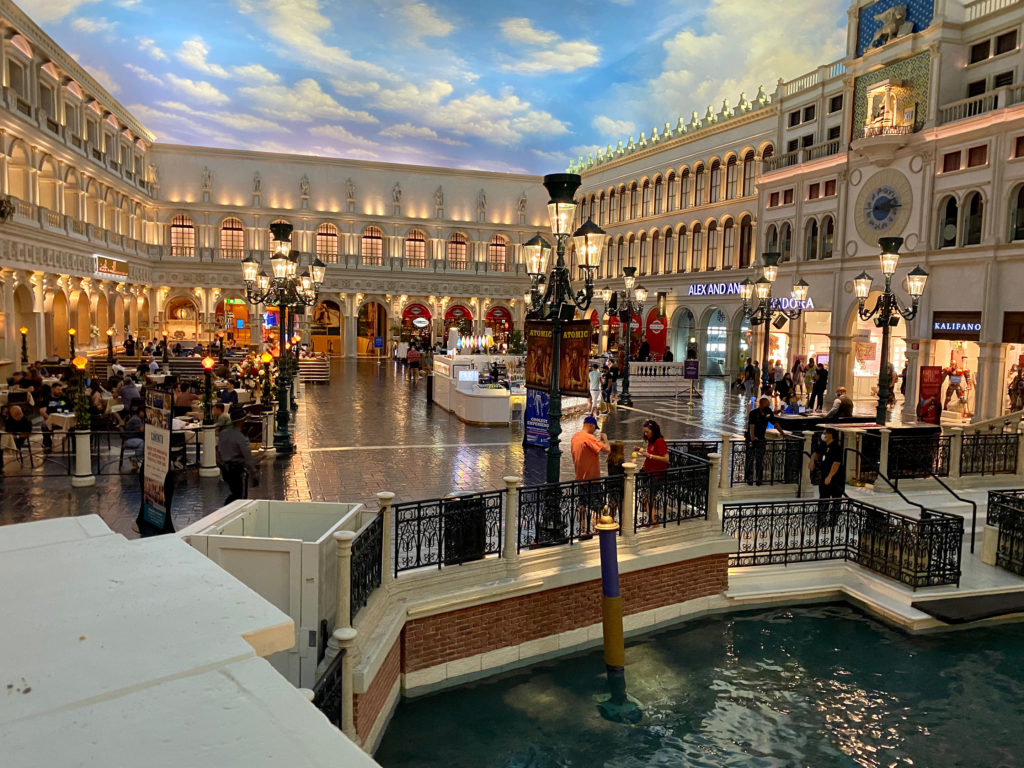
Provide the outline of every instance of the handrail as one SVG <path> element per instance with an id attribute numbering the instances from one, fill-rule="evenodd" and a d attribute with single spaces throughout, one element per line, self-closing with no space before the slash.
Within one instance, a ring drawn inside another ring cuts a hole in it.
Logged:
<path id="1" fill-rule="evenodd" d="M 970 504 L 972 508 L 972 522 L 970 552 L 973 554 L 975 550 L 975 531 L 977 516 L 977 504 L 971 500 L 961 497 L 954 491 L 940 478 L 932 472 L 930 476 L 934 479 L 946 490 L 958 500 L 964 503 Z"/>
<path id="2" fill-rule="evenodd" d="M 922 513 L 933 514 L 938 510 L 930 510 L 918 503 L 910 500 L 889 479 L 881 470 L 880 465 L 876 475 L 883 479 L 890 487 L 897 494 L 907 503 L 920 509 Z M 863 461 L 864 457 L 860 450 L 852 447 L 845 447 L 843 453 L 854 452 Z"/>

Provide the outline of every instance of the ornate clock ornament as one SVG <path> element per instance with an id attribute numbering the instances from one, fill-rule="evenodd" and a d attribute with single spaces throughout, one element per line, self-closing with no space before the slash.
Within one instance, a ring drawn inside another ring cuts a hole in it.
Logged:
<path id="1" fill-rule="evenodd" d="M 901 234 L 909 221 L 912 204 L 912 194 L 909 182 L 898 170 L 886 169 L 876 173 L 865 182 L 857 198 L 854 216 L 858 233 L 864 242 L 873 243 L 881 236 L 896 236 Z"/>

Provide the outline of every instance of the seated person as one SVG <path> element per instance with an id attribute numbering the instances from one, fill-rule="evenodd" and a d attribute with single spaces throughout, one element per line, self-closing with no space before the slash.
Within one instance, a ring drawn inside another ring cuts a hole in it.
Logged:
<path id="1" fill-rule="evenodd" d="M 4 426 L 4 431 L 8 434 L 14 435 L 15 444 L 19 451 L 28 439 L 33 427 L 32 423 L 25 415 L 21 408 L 14 404 L 9 410 L 6 422 Z"/>
<path id="2" fill-rule="evenodd" d="M 226 388 L 220 392 L 220 402 L 228 406 L 237 405 L 238 403 L 238 394 L 235 390 L 235 386 L 232 380 L 228 379 L 226 384 Z"/>
<path id="3" fill-rule="evenodd" d="M 138 406 L 132 408 L 130 416 L 124 426 L 124 447 L 126 452 L 131 451 L 131 461 L 133 469 L 138 467 L 138 451 L 144 447 L 144 424 L 139 412 Z"/>
<path id="4" fill-rule="evenodd" d="M 176 416 L 184 415 L 190 411 L 193 405 L 199 398 L 199 396 L 191 392 L 188 382 L 182 382 L 174 395 L 172 413 Z"/>
<path id="5" fill-rule="evenodd" d="M 214 403 L 212 407 L 212 416 L 215 426 L 219 429 L 231 425 L 231 419 L 229 415 L 226 411 L 226 407 L 224 403 Z"/>
<path id="6" fill-rule="evenodd" d="M 70 400 L 64 395 L 62 383 L 56 382 L 52 387 L 48 398 L 43 402 L 47 404 L 40 408 L 40 415 L 44 418 L 42 427 L 44 451 L 52 449 L 52 442 L 51 429 L 49 421 L 51 415 L 59 413 L 67 413 L 72 412 Z"/>
<path id="7" fill-rule="evenodd" d="M 847 395 L 847 391 L 845 387 L 841 386 L 836 389 L 836 398 L 831 408 L 824 418 L 827 419 L 835 419 L 847 417 L 851 417 L 853 413 L 854 404 L 851 398 Z"/>
<path id="8" fill-rule="evenodd" d="M 148 365 L 148 369 L 150 374 L 157 374 L 160 369 L 160 365 L 155 358 L 150 358 Z"/>

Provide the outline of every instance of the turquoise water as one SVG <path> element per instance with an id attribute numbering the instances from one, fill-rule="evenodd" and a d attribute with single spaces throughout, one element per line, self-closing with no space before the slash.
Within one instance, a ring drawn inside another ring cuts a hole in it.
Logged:
<path id="1" fill-rule="evenodd" d="M 697 620 L 673 629 L 626 641 L 628 694 L 639 702 L 645 714 L 639 725 L 614 724 L 599 717 L 596 703 L 608 695 L 599 649 L 401 703 L 375 757 L 384 768 L 586 768 L 660 766 L 755 768 L 829 768 L 833 766 L 895 766 L 996 768 L 1024 766 L 1024 624 L 912 637 L 876 622 L 846 606 L 834 605 L 791 609 L 773 609 Z"/>

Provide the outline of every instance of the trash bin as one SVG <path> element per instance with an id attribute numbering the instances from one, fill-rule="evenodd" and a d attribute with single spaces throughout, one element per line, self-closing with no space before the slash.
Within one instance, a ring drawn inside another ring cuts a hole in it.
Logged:
<path id="1" fill-rule="evenodd" d="M 446 565 L 458 564 L 483 559 L 486 549 L 486 508 L 484 499 L 475 493 L 467 492 L 456 492 L 445 497 L 442 506 L 443 558 Z"/>

